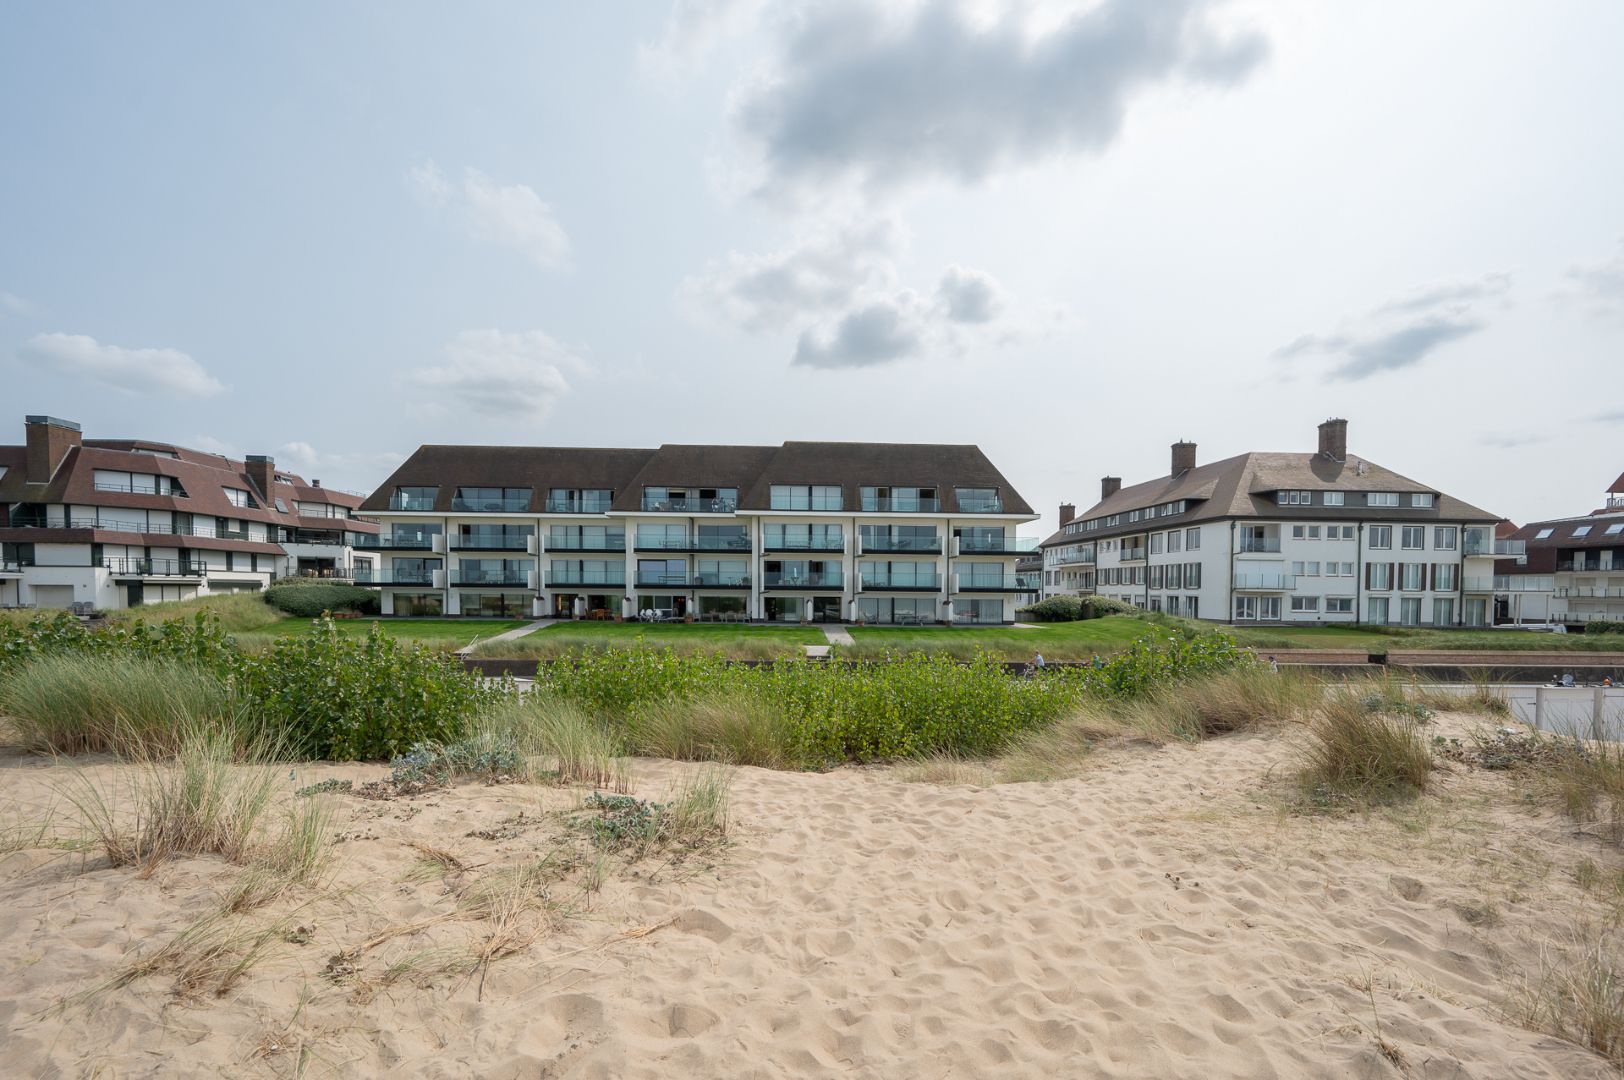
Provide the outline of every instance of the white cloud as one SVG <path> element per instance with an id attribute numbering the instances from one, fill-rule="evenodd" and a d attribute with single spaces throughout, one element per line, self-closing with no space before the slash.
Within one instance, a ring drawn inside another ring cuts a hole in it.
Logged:
<path id="1" fill-rule="evenodd" d="M 991 276 L 981 271 L 954 265 L 945 271 L 938 287 L 937 296 L 949 319 L 955 322 L 977 324 L 991 322 L 999 313 L 1003 306 L 1001 289 Z"/>
<path id="2" fill-rule="evenodd" d="M 274 454 L 277 463 L 301 475 L 306 479 L 321 479 L 325 486 L 371 491 L 405 459 L 405 455 L 396 451 L 322 452 L 307 441 L 295 441 L 277 447 Z"/>
<path id="3" fill-rule="evenodd" d="M 1512 285 L 1509 274 L 1495 273 L 1471 282 L 1436 285 L 1380 305 L 1335 334 L 1305 334 L 1276 351 L 1275 357 L 1288 360 L 1321 355 L 1334 361 L 1328 377 L 1335 380 L 1356 381 L 1391 371 L 1417 366 L 1438 349 L 1480 332 L 1489 325 L 1479 312 L 1484 302 L 1504 298 Z"/>
<path id="4" fill-rule="evenodd" d="M 794 365 L 826 369 L 875 366 L 914 357 L 925 349 L 928 330 L 922 305 L 915 294 L 905 290 L 894 296 L 869 301 L 842 316 L 832 329 L 802 332 L 793 360 Z"/>
<path id="5" fill-rule="evenodd" d="M 132 349 L 100 343 L 90 336 L 43 332 L 30 338 L 19 348 L 18 359 L 33 366 L 78 378 L 90 379 L 117 390 L 137 394 L 157 394 L 193 398 L 211 397 L 224 391 L 225 387 L 188 354 L 170 348 L 146 348 Z"/>
<path id="6" fill-rule="evenodd" d="M 34 305 L 25 299 L 17 295 L 0 289 L 0 321 L 11 316 L 29 314 L 34 310 Z"/>
<path id="7" fill-rule="evenodd" d="M 689 310 L 713 315 L 746 331 L 756 333 L 780 330 L 799 322 L 850 305 L 864 288 L 883 288 L 895 283 L 895 258 L 902 245 L 901 227 L 891 218 L 866 221 L 814 226 L 784 250 L 758 255 L 731 252 L 723 261 L 684 282 L 680 293 Z"/>
<path id="8" fill-rule="evenodd" d="M 753 22 L 762 5 L 762 0 L 674 0 L 669 11 L 659 41 L 639 46 L 639 60 L 647 68 L 659 75 L 673 75 L 696 64 L 718 41 L 745 28 Z"/>
<path id="9" fill-rule="evenodd" d="M 500 185 L 475 168 L 465 168 L 461 180 L 449 180 L 432 160 L 407 170 L 407 184 L 423 204 L 443 210 L 460 220 L 474 240 L 515 249 L 542 269 L 555 269 L 567 265 L 570 253 L 569 237 L 554 216 L 552 209 L 531 187 L 522 184 Z"/>
<path id="10" fill-rule="evenodd" d="M 981 4 L 972 11 L 966 0 L 927 0 L 910 5 L 839 2 L 820 6 L 792 21 L 771 74 L 738 90 L 735 122 L 759 155 L 766 174 L 760 192 L 781 198 L 800 186 L 822 191 L 828 182 L 849 179 L 871 189 L 934 176 L 972 183 L 1001 170 L 1061 155 L 1101 151 L 1116 140 L 1133 99 L 1150 88 L 1171 81 L 1226 86 L 1245 80 L 1267 54 L 1267 40 L 1255 33 L 1222 34 L 1213 26 L 1205 0 L 1103 0 L 1061 20 L 1038 25 L 1032 3 Z"/>
<path id="11" fill-rule="evenodd" d="M 1624 240 L 1620 240 L 1618 252 L 1610 260 L 1572 267 L 1567 273 L 1565 287 L 1558 295 L 1564 299 L 1577 299 L 1595 314 L 1605 316 L 1624 314 Z"/>
<path id="12" fill-rule="evenodd" d="M 438 409 L 464 409 L 484 416 L 510 418 L 544 415 L 570 387 L 564 371 L 583 366 L 579 356 L 541 331 L 506 333 L 495 329 L 465 330 L 445 346 L 445 363 L 414 370 L 407 375 L 413 384 L 433 392 Z"/>

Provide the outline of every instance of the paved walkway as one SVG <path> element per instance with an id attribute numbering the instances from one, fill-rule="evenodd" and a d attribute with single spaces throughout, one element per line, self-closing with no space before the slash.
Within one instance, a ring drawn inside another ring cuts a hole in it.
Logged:
<path id="1" fill-rule="evenodd" d="M 558 620 L 550 618 L 545 618 L 529 622 L 525 625 L 488 638 L 481 638 L 478 644 L 489 642 L 514 639 L 522 637 L 555 624 Z M 458 656 L 469 653 L 475 646 L 471 645 L 455 651 Z"/>
<path id="2" fill-rule="evenodd" d="M 855 640 L 844 625 L 824 624 L 821 627 L 826 638 L 831 645 L 843 645 L 852 646 L 856 644 Z"/>

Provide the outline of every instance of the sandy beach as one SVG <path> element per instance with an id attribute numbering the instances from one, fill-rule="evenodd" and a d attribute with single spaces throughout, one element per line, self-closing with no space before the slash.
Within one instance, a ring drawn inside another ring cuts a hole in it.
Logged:
<path id="1" fill-rule="evenodd" d="M 337 795 L 338 855 L 330 879 L 243 916 L 272 930 L 254 964 L 224 992 L 180 992 L 164 972 L 77 999 L 217 905 L 241 871 L 213 858 L 170 861 L 147 877 L 94 855 L 22 849 L 0 862 L 0 1060 L 14 1077 L 895 1077 L 1326 1078 L 1599 1078 L 1617 1075 L 1598 1055 L 1517 1021 L 1525 989 L 1574 927 L 1607 918 L 1608 900 L 1578 883 L 1586 859 L 1618 875 L 1618 855 L 1519 797 L 1507 775 L 1453 766 L 1415 803 L 1366 815 L 1293 813 L 1280 778 L 1292 752 L 1290 735 L 1246 735 L 1190 746 L 1110 748 L 1074 781 L 978 787 L 910 782 L 902 768 L 843 769 L 821 775 L 738 769 L 732 779 L 729 841 L 717 850 L 573 870 L 550 887 L 555 908 L 516 952 L 471 970 L 435 970 L 484 931 L 476 921 L 446 917 L 469 881 L 565 847 L 580 791 L 529 785 L 477 785 L 382 802 Z M 3 808 L 12 819 L 56 803 L 68 768 L 8 751 Z M 633 791 L 657 798 L 693 766 L 637 760 Z M 376 779 L 377 766 L 300 766 L 287 790 L 325 778 Z M 1459 734 L 1481 720 L 1444 716 L 1439 730 Z"/>

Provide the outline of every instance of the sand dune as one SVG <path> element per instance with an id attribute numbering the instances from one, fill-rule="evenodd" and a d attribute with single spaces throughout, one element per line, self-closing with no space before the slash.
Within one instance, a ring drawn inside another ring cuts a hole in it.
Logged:
<path id="1" fill-rule="evenodd" d="M 175 999 L 165 977 L 144 978 L 88 1004 L 53 1011 L 51 1005 L 108 977 L 132 950 L 151 949 L 219 898 L 235 872 L 212 859 L 174 862 L 149 877 L 60 854 L 24 851 L 0 863 L 0 1055 L 7 1076 L 782 1077 L 1440 1078 L 1615 1077 L 1600 1057 L 1504 1018 L 1542 944 L 1600 904 L 1573 884 L 1579 859 L 1619 861 L 1554 818 L 1519 807 L 1504 775 L 1456 770 L 1415 807 L 1369 816 L 1300 816 L 1283 811 L 1275 779 L 1290 750 L 1281 737 L 1246 736 L 1190 748 L 1122 748 L 1077 780 L 979 789 L 906 783 L 896 769 L 841 770 L 824 776 L 739 770 L 732 791 L 733 839 L 719 857 L 640 864 L 611 877 L 595 896 L 567 897 L 578 909 L 522 954 L 492 963 L 481 981 L 458 973 L 379 987 L 323 974 L 331 957 L 384 928 L 430 920 L 447 909 L 447 882 L 410 877 L 421 842 L 453 852 L 474 874 L 555 847 L 572 793 L 524 786 L 473 787 L 386 803 L 344 799 L 336 897 L 280 902 L 256 917 L 300 927 L 222 998 Z M 447 921 L 381 945 L 363 968 L 459 946 L 475 928 Z M 1 774 L 18 805 L 44 803 L 63 769 L 13 757 Z M 639 761 L 637 791 L 657 795 L 689 766 Z M 382 773 L 358 766 L 300 769 L 296 783 Z"/>

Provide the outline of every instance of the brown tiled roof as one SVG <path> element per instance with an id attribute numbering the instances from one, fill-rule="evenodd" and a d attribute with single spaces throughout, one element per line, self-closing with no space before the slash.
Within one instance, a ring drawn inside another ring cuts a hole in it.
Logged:
<path id="1" fill-rule="evenodd" d="M 359 506 L 362 512 L 387 510 L 390 497 L 398 486 L 436 486 L 435 512 L 449 512 L 457 486 L 530 487 L 532 513 L 542 510 L 549 488 L 608 488 L 614 491 L 614 511 L 637 511 L 644 487 L 737 487 L 741 509 L 769 509 L 771 484 L 841 485 L 848 510 L 859 506 L 861 486 L 916 486 L 937 488 L 946 513 L 958 513 L 954 487 L 994 488 L 1000 493 L 1008 514 L 1031 514 L 1029 505 L 975 445 L 820 442 L 788 442 L 780 446 L 666 444 L 657 449 L 467 446 L 428 445 L 421 447 Z"/>
<path id="2" fill-rule="evenodd" d="M 1184 514 L 1072 534 L 1057 530 L 1042 543 L 1046 546 L 1213 520 L 1261 517 L 1299 517 L 1327 520 L 1367 517 L 1371 511 L 1364 507 L 1293 507 L 1276 505 L 1274 493 L 1283 490 L 1427 493 L 1436 495 L 1433 508 L 1382 508 L 1381 514 L 1401 519 L 1493 522 L 1496 516 L 1352 454 L 1340 463 L 1317 453 L 1280 453 L 1250 452 L 1200 466 L 1184 472 L 1124 488 L 1079 514 L 1074 522 L 1109 516 L 1183 500 L 1193 503 Z"/>
<path id="3" fill-rule="evenodd" d="M 1615 511 L 1608 514 L 1534 522 L 1520 527 L 1506 539 L 1525 540 L 1531 561 L 1536 550 L 1549 550 L 1587 548 L 1624 548 L 1624 513 Z M 1550 536 L 1539 540 L 1539 533 L 1547 529 L 1551 530 Z M 1589 530 L 1582 536 L 1576 536 L 1575 532 L 1581 528 Z M 1619 526 L 1619 531 L 1609 534 L 1607 529 Z"/>
<path id="4" fill-rule="evenodd" d="M 1620 475 L 1607 490 L 1609 494 L 1624 494 L 1624 472 Z"/>

